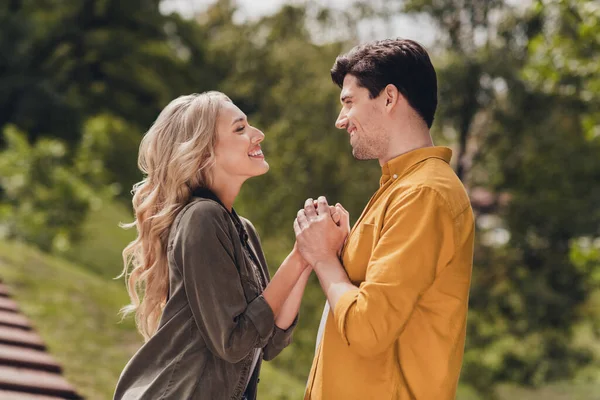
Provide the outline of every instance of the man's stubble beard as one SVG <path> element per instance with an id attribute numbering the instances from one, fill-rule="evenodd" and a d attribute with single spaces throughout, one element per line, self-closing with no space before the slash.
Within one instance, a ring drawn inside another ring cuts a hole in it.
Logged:
<path id="1" fill-rule="evenodd" d="M 352 153 L 354 158 L 358 160 L 367 160 L 380 159 L 383 154 L 385 154 L 389 144 L 389 138 L 383 130 L 378 132 L 374 132 L 373 135 L 358 137 L 354 146 L 352 146 Z"/>

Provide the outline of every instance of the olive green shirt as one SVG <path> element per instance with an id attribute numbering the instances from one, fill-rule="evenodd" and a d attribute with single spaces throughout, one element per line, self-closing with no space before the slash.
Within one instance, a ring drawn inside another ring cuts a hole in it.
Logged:
<path id="1" fill-rule="evenodd" d="M 292 332 L 297 323 L 297 317 L 291 327 L 284 331 L 275 325 L 273 312 L 261 294 L 269 280 L 269 273 L 258 235 L 252 224 L 247 220 L 227 211 L 216 198 L 212 199 L 195 197 L 177 216 L 171 229 L 167 248 L 170 280 L 169 295 L 157 332 L 133 357 L 122 372 L 114 396 L 114 400 L 153 399 L 197 399 L 202 400 L 241 399 L 245 391 L 249 400 L 255 399 L 261 362 L 250 372 L 255 348 L 262 348 L 263 359 L 271 360 L 291 343 Z"/>

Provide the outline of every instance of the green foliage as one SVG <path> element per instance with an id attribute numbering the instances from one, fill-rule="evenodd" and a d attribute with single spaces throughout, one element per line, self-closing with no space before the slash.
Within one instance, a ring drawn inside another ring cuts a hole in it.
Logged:
<path id="1" fill-rule="evenodd" d="M 590 303 L 598 289 L 598 263 L 585 258 L 571 245 L 580 237 L 600 236 L 600 192 L 594 184 L 600 177 L 599 142 L 593 138 L 597 123 L 598 98 L 591 92 L 598 84 L 598 30 L 598 8 L 589 1 L 539 1 L 522 11 L 501 1 L 440 1 L 414 0 L 405 3 L 405 10 L 430 15 L 441 31 L 440 105 L 436 133 L 455 142 L 458 152 L 457 172 L 469 187 L 484 186 L 496 199 L 496 208 L 478 210 L 478 240 L 476 247 L 465 359 L 461 378 L 486 394 L 494 384 L 505 381 L 537 386 L 549 381 L 572 378 L 585 367 L 596 364 L 599 354 L 595 346 L 597 339 L 581 341 L 580 328 L 599 315 L 590 311 Z M 496 232 L 509 240 L 493 240 Z"/>
<path id="2" fill-rule="evenodd" d="M 600 24 L 600 9 L 594 0 L 537 0 L 533 7 L 536 12 L 546 16 L 548 21 L 543 32 L 532 39 L 529 45 L 530 51 L 530 61 L 523 71 L 523 76 L 530 86 L 545 93 L 558 95 L 577 102 L 582 111 L 580 117 L 588 139 L 592 140 L 600 136 L 600 75 L 600 32 L 597 28 Z"/>
<path id="3" fill-rule="evenodd" d="M 130 190 L 133 184 L 141 180 L 142 175 L 137 166 L 136 156 L 142 135 L 131 125 L 120 118 L 105 114 L 90 118 L 85 122 L 75 158 L 75 167 L 89 184 L 99 187 L 109 184 L 113 193 L 124 199 L 131 200 Z"/>
<path id="4" fill-rule="evenodd" d="M 32 242 L 45 250 L 67 250 L 72 240 L 79 238 L 78 227 L 85 216 L 96 195 L 73 168 L 68 159 L 66 146 L 60 141 L 55 139 L 40 139 L 33 145 L 29 144 L 25 135 L 12 126 L 4 128 L 4 137 L 7 147 L 0 154 L 0 187 L 2 194 L 0 201 L 0 214 L 4 236 Z"/>
<path id="5" fill-rule="evenodd" d="M 177 16 L 164 16 L 159 11 L 159 0 L 132 0 L 125 2 L 114 0 L 34 1 L 3 1 L 0 6 L 0 70 L 3 78 L 0 82 L 0 126 L 13 123 L 33 138 L 43 135 L 56 135 L 71 144 L 77 142 L 83 121 L 90 116 L 105 112 L 122 117 L 132 124 L 147 128 L 162 108 L 172 99 L 182 93 L 201 89 L 194 67 L 180 50 L 176 34 L 179 24 L 190 25 Z M 206 89 L 212 81 L 200 80 Z M 194 50 L 201 54 L 204 50 L 199 46 Z"/>

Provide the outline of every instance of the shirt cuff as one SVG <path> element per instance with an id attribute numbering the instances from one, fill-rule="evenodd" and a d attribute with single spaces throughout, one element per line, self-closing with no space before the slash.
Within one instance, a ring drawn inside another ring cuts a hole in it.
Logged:
<path id="1" fill-rule="evenodd" d="M 273 330 L 275 317 L 271 308 L 262 295 L 260 295 L 249 303 L 245 314 L 254 325 L 261 339 L 261 342 L 267 340 L 271 337 Z"/>
<path id="2" fill-rule="evenodd" d="M 334 313 L 334 318 L 338 331 L 343 338 L 347 345 L 350 345 L 349 341 L 347 337 L 346 326 L 346 321 L 347 315 L 351 306 L 355 303 L 359 293 L 359 289 L 353 289 L 355 290 L 350 290 L 343 294 L 338 300 L 335 306 Z"/>
<path id="3" fill-rule="evenodd" d="M 284 345 L 280 347 L 285 347 L 290 344 L 293 331 L 297 324 L 299 319 L 299 314 L 297 314 L 291 325 L 285 330 L 279 327 L 275 323 L 274 332 L 272 339 L 273 344 L 277 346 Z"/>

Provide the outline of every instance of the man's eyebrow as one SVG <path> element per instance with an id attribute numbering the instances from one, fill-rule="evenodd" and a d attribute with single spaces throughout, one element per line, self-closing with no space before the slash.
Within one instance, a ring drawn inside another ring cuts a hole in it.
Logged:
<path id="1" fill-rule="evenodd" d="M 352 98 L 352 95 L 348 94 L 345 95 L 341 97 L 341 102 L 343 103 L 347 100 Z"/>
<path id="2" fill-rule="evenodd" d="M 237 118 L 232 122 L 232 125 L 235 125 L 236 123 L 243 122 L 246 120 L 246 116 L 241 116 Z"/>

